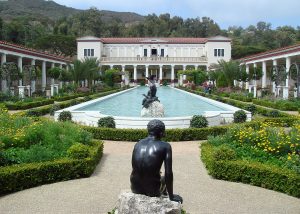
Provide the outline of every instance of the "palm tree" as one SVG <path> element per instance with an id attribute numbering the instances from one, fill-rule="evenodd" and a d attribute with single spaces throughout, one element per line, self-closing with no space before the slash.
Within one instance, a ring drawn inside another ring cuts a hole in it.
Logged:
<path id="1" fill-rule="evenodd" d="M 100 66 L 99 68 L 100 63 L 98 59 L 96 58 L 85 58 L 85 59 L 82 63 L 84 70 L 84 76 L 88 81 L 88 87 L 90 88 L 92 85 L 92 81 L 98 78 L 99 74 Z"/>

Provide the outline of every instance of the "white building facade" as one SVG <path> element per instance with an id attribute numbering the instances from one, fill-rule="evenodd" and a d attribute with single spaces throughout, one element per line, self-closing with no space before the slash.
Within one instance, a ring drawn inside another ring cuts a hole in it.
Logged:
<path id="1" fill-rule="evenodd" d="M 149 77 L 151 75 L 155 75 L 160 82 L 165 81 L 170 83 L 174 83 L 178 81 L 176 71 L 190 69 L 199 69 L 208 70 L 210 66 L 221 60 L 229 61 L 231 58 L 231 40 L 225 37 L 219 36 L 208 38 L 98 38 L 89 36 L 77 39 L 77 58 L 82 61 L 87 57 L 96 57 L 99 61 L 103 71 L 110 68 L 115 68 L 128 73 L 129 82 L 136 83 L 140 81 L 144 81 L 145 77 Z"/>

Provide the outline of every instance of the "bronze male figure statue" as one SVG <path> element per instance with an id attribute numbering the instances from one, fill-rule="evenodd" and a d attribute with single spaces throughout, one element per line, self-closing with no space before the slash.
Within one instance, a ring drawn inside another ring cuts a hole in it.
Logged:
<path id="1" fill-rule="evenodd" d="M 158 197 L 162 194 L 168 194 L 170 200 L 180 202 L 184 202 L 181 196 L 173 194 L 173 183 L 172 160 L 172 149 L 170 144 L 161 140 L 165 133 L 165 126 L 163 122 L 159 120 L 151 120 L 147 126 L 149 136 L 146 138 L 141 140 L 135 145 L 132 156 L 132 172 L 130 177 L 131 185 L 131 189 L 133 193 L 146 195 L 152 197 Z M 161 167 L 164 162 L 165 170 L 165 176 L 161 177 L 160 173 Z"/>

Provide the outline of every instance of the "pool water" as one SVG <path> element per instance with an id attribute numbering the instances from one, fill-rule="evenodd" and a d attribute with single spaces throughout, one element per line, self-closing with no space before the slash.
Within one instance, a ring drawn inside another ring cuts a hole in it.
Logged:
<path id="1" fill-rule="evenodd" d="M 156 94 L 160 101 L 164 105 L 165 113 L 165 117 L 180 117 L 187 116 L 200 115 L 207 111 L 229 111 L 227 109 L 214 105 L 199 98 L 199 96 L 193 96 L 182 91 L 171 88 L 171 87 L 162 86 L 157 88 L 157 94 Z M 77 109 L 74 111 L 100 111 L 102 114 L 115 116 L 136 117 L 140 117 L 142 106 L 142 101 L 144 98 L 143 94 L 147 94 L 149 88 L 141 86 L 129 91 L 106 99 L 95 103 L 93 103 Z"/>

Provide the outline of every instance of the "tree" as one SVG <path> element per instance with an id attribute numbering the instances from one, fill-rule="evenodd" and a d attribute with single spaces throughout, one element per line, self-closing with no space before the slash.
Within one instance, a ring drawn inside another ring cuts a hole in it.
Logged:
<path id="1" fill-rule="evenodd" d="M 240 76 L 240 72 L 239 63 L 240 62 L 231 60 L 227 62 L 223 60 L 219 60 L 221 61 L 218 61 L 219 67 L 219 72 L 222 72 L 224 77 L 225 78 L 228 85 L 232 87 L 233 85 L 234 87 L 234 80 L 235 80 Z"/>
<path id="2" fill-rule="evenodd" d="M 100 61 L 96 58 L 85 58 L 82 64 L 84 71 L 84 76 L 88 81 L 88 87 L 91 87 L 92 85 L 92 81 L 98 78 L 99 77 L 100 65 Z"/>

